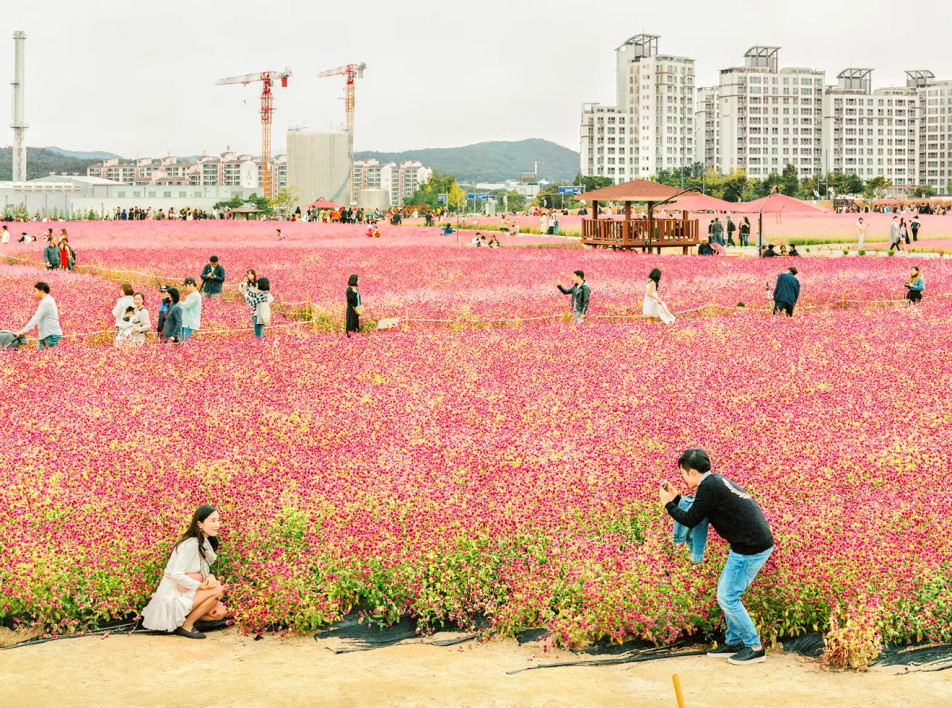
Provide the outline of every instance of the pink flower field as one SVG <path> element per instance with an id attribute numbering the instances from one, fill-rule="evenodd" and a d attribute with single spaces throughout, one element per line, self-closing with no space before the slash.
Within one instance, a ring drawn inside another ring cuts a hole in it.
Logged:
<path id="1" fill-rule="evenodd" d="M 195 339 L 189 346 L 118 350 L 94 338 L 66 340 L 51 352 L 0 352 L 0 409 L 6 422 L 0 452 L 0 615 L 40 632 L 72 632 L 140 612 L 158 581 L 172 545 L 197 504 L 217 504 L 223 520 L 220 575 L 239 625 L 252 633 L 278 627 L 308 631 L 358 608 L 380 622 L 410 613 L 427 625 L 485 617 L 500 635 L 545 626 L 564 644 L 633 637 L 664 643 L 695 632 L 716 635 L 723 625 L 714 590 L 728 548 L 713 533 L 705 563 L 695 564 L 671 539 L 671 523 L 657 499 L 660 480 L 681 484 L 674 463 L 683 448 L 699 444 L 710 452 L 716 470 L 741 483 L 761 503 L 776 538 L 776 550 L 745 599 L 766 640 L 826 628 L 856 611 L 873 618 L 884 641 L 952 639 L 949 464 L 952 460 L 952 300 L 952 265 L 924 261 L 925 300 L 916 308 L 885 303 L 902 297 L 909 261 L 892 258 L 767 260 L 640 255 L 507 245 L 499 251 L 456 247 L 430 230 L 390 227 L 375 241 L 329 226 L 287 225 L 288 241 L 275 243 L 270 225 L 102 225 L 70 235 L 81 263 L 105 270 L 48 275 L 66 334 L 103 330 L 125 269 L 155 307 L 159 276 L 197 275 L 210 252 L 218 254 L 233 284 L 249 266 L 270 277 L 279 303 L 310 302 L 329 325 L 273 327 L 261 344 L 243 332 Z M 46 272 L 0 261 L 0 328 L 20 328 L 33 311 L 31 284 Z M 409 326 L 347 340 L 339 330 L 347 275 L 358 272 L 370 319 L 410 316 Z M 802 296 L 793 319 L 768 315 L 765 284 L 794 262 L 801 271 Z M 589 322 L 578 329 L 561 321 L 569 301 L 554 288 L 581 266 L 593 288 Z M 661 294 L 674 311 L 695 310 L 668 327 L 638 319 L 647 271 L 662 267 Z M 247 326 L 248 308 L 231 296 L 208 305 L 202 325 L 213 330 Z M 0 257 L 42 261 L 36 244 L 3 250 Z M 493 318 L 521 320 L 494 327 Z"/>

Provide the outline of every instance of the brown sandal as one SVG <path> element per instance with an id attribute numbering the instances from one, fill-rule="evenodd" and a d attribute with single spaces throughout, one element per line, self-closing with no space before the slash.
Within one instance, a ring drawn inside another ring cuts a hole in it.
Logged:
<path id="1" fill-rule="evenodd" d="M 206 638 L 206 635 L 193 629 L 194 630 L 187 630 L 183 627 L 178 627 L 174 633 L 178 635 L 193 639 L 202 639 Z"/>

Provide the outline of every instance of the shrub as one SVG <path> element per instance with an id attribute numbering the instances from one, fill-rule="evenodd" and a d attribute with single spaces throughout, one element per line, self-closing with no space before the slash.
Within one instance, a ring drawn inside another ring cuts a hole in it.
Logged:
<path id="1" fill-rule="evenodd" d="M 861 603 L 850 603 L 845 610 L 840 605 L 830 617 L 830 628 L 824 637 L 824 650 L 820 661 L 833 669 L 865 671 L 884 648 L 880 630 L 882 611 L 879 602 L 868 598 Z"/>

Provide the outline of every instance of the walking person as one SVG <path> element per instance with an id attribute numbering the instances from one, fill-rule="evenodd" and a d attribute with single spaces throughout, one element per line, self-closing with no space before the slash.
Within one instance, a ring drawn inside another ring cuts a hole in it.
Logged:
<path id="1" fill-rule="evenodd" d="M 654 319 L 659 320 L 665 324 L 671 324 L 675 322 L 676 318 L 670 311 L 667 306 L 660 298 L 658 292 L 660 280 L 662 274 L 660 268 L 655 268 L 650 272 L 646 288 L 646 292 L 643 307 L 643 315 Z"/>
<path id="2" fill-rule="evenodd" d="M 731 216 L 728 213 L 726 222 L 727 240 L 727 245 L 732 247 L 736 245 L 733 239 L 733 235 L 737 227 L 732 220 Z"/>
<path id="3" fill-rule="evenodd" d="M 245 299 L 246 303 L 252 308 L 252 320 L 255 337 L 262 339 L 265 327 L 270 325 L 271 313 L 271 304 L 274 299 L 270 292 L 270 286 L 269 279 L 265 277 L 257 278 L 252 282 L 246 275 L 246 280 L 239 285 L 239 290 Z M 253 270 L 248 272 L 253 274 Z"/>
<path id="4" fill-rule="evenodd" d="M 59 322 L 58 308 L 50 293 L 50 288 L 47 283 L 40 281 L 34 285 L 34 295 L 38 302 L 37 310 L 34 315 L 22 329 L 13 333 L 17 338 L 37 327 L 38 329 L 38 347 L 40 351 L 54 348 L 61 338 L 63 333 Z"/>
<path id="5" fill-rule="evenodd" d="M 915 304 L 921 302 L 924 289 L 924 280 L 919 267 L 915 266 L 911 269 L 909 279 L 906 281 L 905 286 L 907 290 L 906 298 L 910 303 Z"/>
<path id="6" fill-rule="evenodd" d="M 52 270 L 59 269 L 61 266 L 60 250 L 54 240 L 51 234 L 47 235 L 47 244 L 44 251 L 44 261 L 47 270 Z"/>
<path id="7" fill-rule="evenodd" d="M 900 234 L 898 218 L 897 216 L 893 216 L 890 226 L 890 250 L 901 250 L 900 239 Z"/>
<path id="8" fill-rule="evenodd" d="M 60 257 L 60 267 L 65 270 L 72 270 L 75 259 L 75 253 L 70 246 L 64 229 L 59 243 Z"/>
<path id="9" fill-rule="evenodd" d="M 181 341 L 186 342 L 192 333 L 200 329 L 201 320 L 202 302 L 201 296 L 198 291 L 196 280 L 191 277 L 187 277 L 183 282 L 183 291 L 185 294 L 185 298 L 181 305 L 182 317 L 181 323 L 182 329 Z"/>
<path id="10" fill-rule="evenodd" d="M 206 635 L 194 629 L 194 623 L 199 620 L 210 621 L 225 620 L 228 616 L 228 610 L 221 601 L 226 589 L 210 571 L 210 566 L 215 563 L 219 546 L 217 536 L 221 526 L 220 515 L 212 505 L 202 505 L 194 512 L 188 528 L 175 545 L 165 568 L 158 588 L 142 612 L 143 628 L 172 633 L 194 639 L 203 639 Z"/>
<path id="11" fill-rule="evenodd" d="M 751 228 L 751 224 L 748 217 L 744 216 L 740 222 L 739 231 L 739 237 L 741 244 L 745 247 L 749 247 L 749 239 Z"/>
<path id="12" fill-rule="evenodd" d="M 209 263 L 204 266 L 200 278 L 202 282 L 202 296 L 207 299 L 211 299 L 221 295 L 225 276 L 225 271 L 224 266 L 220 265 L 218 256 L 212 255 L 209 259 Z"/>
<path id="13" fill-rule="evenodd" d="M 561 285 L 561 281 L 556 282 L 558 289 L 564 294 L 571 295 L 571 299 L 573 312 L 573 322 L 579 325 L 584 323 L 584 319 L 587 314 L 590 298 L 590 288 L 585 279 L 583 270 L 577 270 L 573 272 L 574 284 L 569 288 L 565 288 Z"/>
<path id="14" fill-rule="evenodd" d="M 170 304 L 165 314 L 161 336 L 162 341 L 176 343 L 183 341 L 182 310 L 180 303 L 180 294 L 177 288 L 171 287 L 166 289 Z"/>
<path id="15" fill-rule="evenodd" d="M 346 292 L 346 304 L 345 329 L 347 337 L 350 338 L 352 332 L 359 333 L 359 318 L 364 312 L 358 287 L 359 278 L 357 274 L 350 274 L 348 281 L 348 286 Z"/>
<path id="16" fill-rule="evenodd" d="M 722 246 L 726 246 L 723 236 L 723 226 L 718 218 L 715 218 L 711 225 L 712 235 L 712 242 L 717 243 Z"/>
<path id="17" fill-rule="evenodd" d="M 918 215 L 914 215 L 910 222 L 910 228 L 912 235 L 912 240 L 916 241 L 918 240 L 917 236 L 921 225 Z"/>
<path id="18" fill-rule="evenodd" d="M 866 225 L 863 218 L 859 216 L 856 226 L 857 237 L 858 241 L 857 248 L 857 252 L 864 250 L 864 241 L 865 237 Z"/>
<path id="19" fill-rule="evenodd" d="M 719 474 L 712 473 L 711 459 L 702 448 L 689 448 L 678 458 L 677 465 L 685 484 L 696 491 L 694 502 L 688 510 L 679 509 L 681 497 L 667 480 L 660 488 L 660 498 L 668 514 L 677 522 L 691 530 L 706 520 L 731 547 L 717 586 L 717 601 L 725 615 L 726 637 L 724 645 L 708 653 L 712 657 L 727 658 L 733 666 L 765 662 L 766 654 L 755 626 L 741 600 L 743 594 L 773 552 L 774 540 L 771 531 L 760 507 L 744 489 Z"/>
<path id="20" fill-rule="evenodd" d="M 899 223 L 900 239 L 905 241 L 906 245 L 910 245 L 910 240 L 907 223 L 906 224 L 905 218 L 901 218 Z"/>
<path id="21" fill-rule="evenodd" d="M 778 275 L 773 297 L 774 301 L 773 315 L 779 312 L 786 312 L 788 316 L 792 317 L 794 309 L 798 299 L 800 291 L 800 284 L 796 276 L 798 272 L 796 267 L 789 267 L 787 271 Z"/>
<path id="22" fill-rule="evenodd" d="M 126 282 L 121 284 L 120 289 L 120 295 L 112 311 L 115 321 L 115 325 L 117 334 L 120 328 L 121 321 L 125 316 L 127 309 L 134 306 L 134 290 L 130 283 Z"/>

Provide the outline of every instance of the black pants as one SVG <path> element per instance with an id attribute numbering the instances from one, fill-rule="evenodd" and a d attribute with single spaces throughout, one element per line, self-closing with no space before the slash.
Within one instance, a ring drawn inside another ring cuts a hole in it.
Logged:
<path id="1" fill-rule="evenodd" d="M 776 314 L 779 312 L 785 312 L 788 316 L 792 317 L 794 308 L 794 305 L 784 302 L 779 301 L 775 301 L 775 306 L 772 314 Z"/>
<path id="2" fill-rule="evenodd" d="M 921 302 L 922 296 L 922 292 L 917 290 L 908 290 L 906 298 L 912 303 L 917 303 Z"/>
<path id="3" fill-rule="evenodd" d="M 912 237 L 913 241 L 917 241 L 918 240 L 917 237 L 918 229 L 913 228 L 912 231 Z"/>

